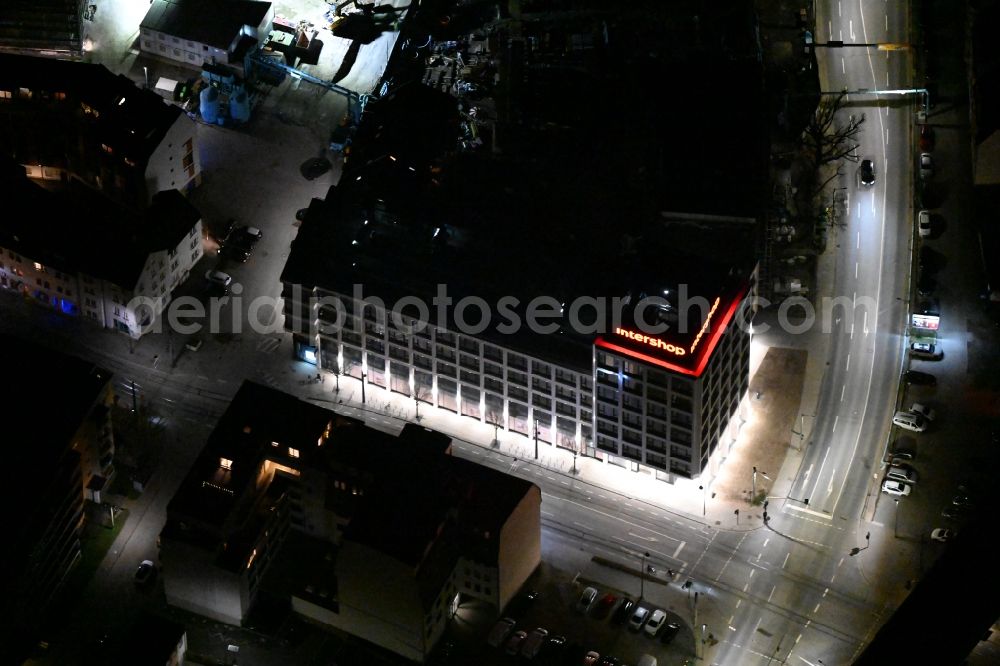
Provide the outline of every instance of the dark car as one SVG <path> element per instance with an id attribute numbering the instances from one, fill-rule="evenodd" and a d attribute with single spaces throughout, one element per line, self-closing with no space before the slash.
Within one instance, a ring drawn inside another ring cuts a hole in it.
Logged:
<path id="1" fill-rule="evenodd" d="M 925 152 L 929 152 L 934 149 L 935 139 L 935 135 L 933 127 L 925 124 L 920 126 L 919 143 L 920 151 Z"/>
<path id="2" fill-rule="evenodd" d="M 554 666 L 559 663 L 566 652 L 567 648 L 567 641 L 565 636 L 549 636 L 543 644 L 538 656 L 538 662 L 542 664 Z"/>
<path id="3" fill-rule="evenodd" d="M 680 625 L 674 622 L 670 622 L 665 625 L 661 637 L 661 643 L 668 644 L 673 641 L 680 629 Z"/>
<path id="4" fill-rule="evenodd" d="M 908 370 L 904 375 L 904 379 L 907 384 L 932 386 L 936 386 L 936 377 L 929 373 L 912 370 Z"/>
<path id="5" fill-rule="evenodd" d="M 329 171 L 332 166 L 330 162 L 323 158 L 312 158 L 301 165 L 300 170 L 302 176 L 309 180 L 313 180 L 323 175 Z"/>
<path id="6" fill-rule="evenodd" d="M 303 208 L 298 210 L 295 215 L 295 219 L 298 221 L 303 221 L 305 220 L 309 210 L 308 206 L 307 208 Z"/>
<path id="7" fill-rule="evenodd" d="M 635 604 L 631 599 L 624 597 L 612 616 L 611 621 L 615 624 L 624 624 L 630 616 Z"/>
<path id="8" fill-rule="evenodd" d="M 134 580 L 137 585 L 142 586 L 146 585 L 154 579 L 156 571 L 154 563 L 150 560 L 143 560 L 140 564 L 134 576 Z"/>
<path id="9" fill-rule="evenodd" d="M 946 519 L 959 521 L 967 518 L 970 511 L 962 506 L 950 505 L 943 509 L 941 515 Z"/>
<path id="10" fill-rule="evenodd" d="M 867 187 L 874 185 L 876 178 L 875 166 L 872 159 L 867 158 L 861 160 L 858 171 L 858 176 L 860 184 Z"/>
<path id="11" fill-rule="evenodd" d="M 594 611 L 594 616 L 598 618 L 603 618 L 608 615 L 615 604 L 618 600 L 617 596 L 611 593 L 606 593 L 598 602 Z"/>
<path id="12" fill-rule="evenodd" d="M 255 227 L 247 226 L 241 226 L 232 233 L 229 243 L 235 245 L 249 251 L 253 249 L 262 238 L 262 234 L 261 230 Z"/>
<path id="13" fill-rule="evenodd" d="M 216 238 L 220 244 L 224 244 L 232 233 L 236 226 L 237 222 L 235 218 L 229 218 L 219 229 L 215 234 Z"/>
<path id="14" fill-rule="evenodd" d="M 233 261 L 240 263 L 245 263 L 250 257 L 251 251 L 243 247 L 235 245 L 226 245 L 220 250 L 219 255 L 220 258 L 228 262 Z"/>
<path id="15" fill-rule="evenodd" d="M 532 590 L 521 594 L 514 598 L 509 604 L 505 614 L 509 617 L 520 619 L 534 604 L 539 595 L 538 591 Z"/>

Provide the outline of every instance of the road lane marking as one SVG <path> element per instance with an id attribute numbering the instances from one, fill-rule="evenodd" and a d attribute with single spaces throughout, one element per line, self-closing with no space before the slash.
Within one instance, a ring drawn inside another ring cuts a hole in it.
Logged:
<path id="1" fill-rule="evenodd" d="M 867 310 L 864 311 L 863 326 L 863 330 L 866 337 L 869 333 L 869 329 L 867 323 Z"/>
<path id="2" fill-rule="evenodd" d="M 678 546 L 673 555 L 673 559 L 677 559 L 681 551 L 686 544 L 686 542 L 685 541 L 681 541 L 678 545 Z"/>
<path id="3" fill-rule="evenodd" d="M 845 383 L 842 387 L 842 393 L 841 391 L 840 401 L 843 401 L 844 399 L 846 389 L 846 385 Z"/>
<path id="4" fill-rule="evenodd" d="M 852 41 L 856 39 L 853 26 L 853 19 L 849 19 L 849 28 L 850 36 Z"/>
<path id="5" fill-rule="evenodd" d="M 790 555 L 790 551 L 789 553 L 786 553 L 786 555 L 782 565 L 782 569 L 784 569 L 786 566 Z"/>
<path id="6" fill-rule="evenodd" d="M 846 361 L 845 372 L 849 371 L 850 367 L 850 360 L 851 356 L 849 352 Z"/>
<path id="7" fill-rule="evenodd" d="M 860 249 L 860 231 L 858 231 L 857 234 L 857 241 L 856 246 L 857 244 L 857 249 Z M 875 212 L 874 207 L 874 202 L 873 205 L 873 213 Z"/>
<path id="8" fill-rule="evenodd" d="M 845 60 L 842 56 L 841 60 L 842 64 L 842 73 L 846 74 L 846 65 Z"/>
<path id="9" fill-rule="evenodd" d="M 771 590 L 767 599 L 767 603 L 771 603 L 772 598 L 776 588 L 776 585 L 773 585 Z"/>
<path id="10" fill-rule="evenodd" d="M 820 603 L 817 603 L 813 611 L 813 614 L 816 614 L 818 611 L 821 605 L 821 601 Z"/>
<path id="11" fill-rule="evenodd" d="M 856 262 L 855 269 L 855 279 L 858 279 L 859 269 L 859 262 Z"/>
<path id="12" fill-rule="evenodd" d="M 836 427 L 839 419 L 839 415 L 836 415 L 835 418 L 832 429 L 832 433 L 836 431 Z"/>
<path id="13" fill-rule="evenodd" d="M 647 541 L 654 542 L 658 540 L 654 537 L 647 537 L 636 534 L 632 532 L 627 532 L 628 536 L 641 539 Z"/>
<path id="14" fill-rule="evenodd" d="M 832 517 L 830 515 L 812 510 L 804 507 L 799 507 L 795 505 L 786 505 L 786 508 L 792 509 L 792 510 L 823 518 L 827 520 L 832 520 Z M 786 556 L 786 562 L 787 560 L 787 554 Z"/>

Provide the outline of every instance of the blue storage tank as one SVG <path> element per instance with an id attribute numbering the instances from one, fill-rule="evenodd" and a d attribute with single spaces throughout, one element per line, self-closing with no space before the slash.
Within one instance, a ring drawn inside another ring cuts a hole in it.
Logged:
<path id="1" fill-rule="evenodd" d="M 219 114 L 219 95 L 217 90 L 210 86 L 203 89 L 200 94 L 200 112 L 206 123 L 213 124 L 217 122 Z"/>
<path id="2" fill-rule="evenodd" d="M 236 123 L 243 123 L 248 121 L 250 117 L 250 108 L 248 96 L 245 90 L 241 88 L 230 98 L 229 109 L 230 116 Z"/>

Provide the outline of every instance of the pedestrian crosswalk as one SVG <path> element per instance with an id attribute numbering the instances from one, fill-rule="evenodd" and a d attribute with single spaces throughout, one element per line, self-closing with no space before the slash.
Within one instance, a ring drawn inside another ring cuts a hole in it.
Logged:
<path id="1" fill-rule="evenodd" d="M 280 338 L 270 337 L 259 339 L 256 348 L 257 351 L 263 353 L 272 353 L 277 350 L 280 345 Z"/>

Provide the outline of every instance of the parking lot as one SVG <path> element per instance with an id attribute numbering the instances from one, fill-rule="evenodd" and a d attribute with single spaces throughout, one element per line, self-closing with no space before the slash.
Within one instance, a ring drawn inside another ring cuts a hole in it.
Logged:
<path id="1" fill-rule="evenodd" d="M 530 663 L 558 666 L 585 664 L 584 657 L 589 651 L 618 658 L 616 664 L 634 666 L 645 653 L 655 657 L 659 666 L 684 664 L 694 657 L 694 635 L 689 624 L 677 611 L 687 614 L 687 609 L 664 608 L 666 615 L 660 628 L 672 623 L 680 626 L 670 643 L 663 643 L 663 630 L 653 638 L 644 631 L 629 628 L 627 619 L 619 623 L 615 616 L 625 598 L 635 601 L 635 593 L 612 588 L 599 582 L 587 580 L 543 563 L 503 613 L 502 617 L 512 617 L 516 623 L 498 647 L 489 646 L 487 640 L 496 623 L 496 612 L 477 602 L 461 604 L 438 648 L 452 642 L 451 655 L 431 663 L 456 665 L 474 663 L 490 666 Z M 566 642 L 560 646 L 543 645 L 539 654 L 533 659 L 506 654 L 510 636 L 520 630 L 529 635 L 539 626 L 549 632 L 546 638 L 563 637 Z M 589 586 L 599 591 L 595 601 L 585 614 L 575 610 L 581 594 Z M 524 595 L 530 591 L 538 592 L 535 601 L 525 603 Z M 606 594 L 615 597 L 611 603 L 601 603 Z M 640 605 L 653 610 L 657 605 L 644 601 Z"/>

